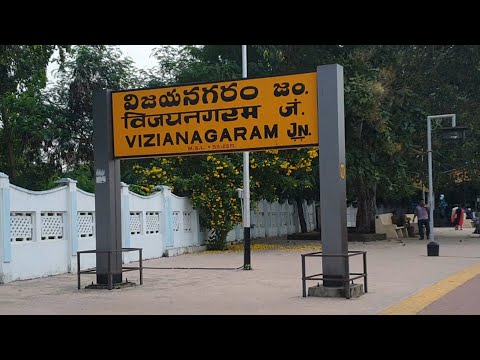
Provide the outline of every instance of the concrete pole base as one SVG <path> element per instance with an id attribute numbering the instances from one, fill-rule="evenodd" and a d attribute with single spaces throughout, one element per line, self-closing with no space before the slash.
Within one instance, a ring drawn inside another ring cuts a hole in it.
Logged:
<path id="1" fill-rule="evenodd" d="M 133 282 L 125 281 L 127 282 L 117 283 L 113 284 L 112 289 L 121 289 L 123 288 L 136 286 L 136 284 L 137 283 Z M 107 289 L 108 291 L 108 285 L 106 284 L 94 284 L 93 282 L 89 285 L 85 286 L 85 289 Z"/>
<path id="2" fill-rule="evenodd" d="M 318 286 L 308 287 L 308 296 L 321 297 L 346 297 L 346 289 L 343 287 L 326 287 L 322 285 L 316 285 Z M 363 284 L 350 284 L 350 298 L 356 298 L 364 294 Z"/>

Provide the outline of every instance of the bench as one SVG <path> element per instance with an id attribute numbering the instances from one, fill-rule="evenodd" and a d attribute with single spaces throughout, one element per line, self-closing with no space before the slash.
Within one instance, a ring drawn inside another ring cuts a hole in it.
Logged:
<path id="1" fill-rule="evenodd" d="M 407 229 L 403 226 L 398 226 L 392 223 L 391 217 L 394 214 L 390 213 L 386 213 L 384 214 L 380 214 L 375 216 L 375 232 L 380 234 L 385 233 L 387 238 L 408 238 L 408 233 Z M 412 218 L 413 220 L 413 215 Z"/>
<path id="2" fill-rule="evenodd" d="M 467 219 L 466 214 L 467 213 L 464 213 L 464 217 L 463 228 L 475 228 L 475 224 L 474 220 L 470 219 Z"/>

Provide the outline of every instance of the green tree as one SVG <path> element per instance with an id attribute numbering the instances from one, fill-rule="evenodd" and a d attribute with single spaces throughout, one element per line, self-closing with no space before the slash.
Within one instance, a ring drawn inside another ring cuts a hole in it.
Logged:
<path id="1" fill-rule="evenodd" d="M 467 185 L 473 198 L 478 187 L 475 183 L 478 171 L 479 140 L 477 126 L 479 113 L 476 104 L 480 99 L 476 89 L 480 74 L 478 68 L 480 60 L 480 47 L 476 45 L 412 45 L 394 46 L 382 46 L 384 60 L 389 61 L 396 74 L 394 87 L 400 90 L 395 98 L 404 103 L 396 107 L 401 110 L 398 119 L 411 129 L 410 146 L 420 151 L 408 153 L 417 153 L 416 157 L 408 158 L 409 169 L 415 169 L 425 183 L 427 179 L 426 152 L 426 116 L 453 113 L 457 114 L 457 125 L 468 127 L 470 136 L 463 142 L 442 140 L 441 128 L 451 126 L 449 120 L 433 121 L 432 137 L 434 187 L 436 193 L 447 192 L 458 192 L 466 184 L 456 182 L 455 177 L 451 176 L 453 170 L 465 169 L 470 180 Z M 409 139 L 405 139 L 405 148 L 409 150 Z"/>
<path id="2" fill-rule="evenodd" d="M 251 181 L 251 202 L 264 198 L 270 200 L 290 198 L 296 200 L 299 209 L 301 229 L 306 233 L 306 224 L 303 214 L 302 202 L 303 198 L 313 199 L 318 198 L 318 191 L 315 191 L 318 176 L 312 176 L 312 165 L 308 150 L 278 152 L 255 152 L 250 155 L 252 172 Z M 160 64 L 159 69 L 154 69 L 159 77 L 153 77 L 149 84 L 158 86 L 196 82 L 215 81 L 240 78 L 241 72 L 241 46 L 231 46 L 207 45 L 202 47 L 193 46 L 175 47 L 165 47 L 157 50 L 155 54 Z M 262 63 L 264 48 L 249 46 L 249 65 L 253 70 L 249 72 L 250 76 L 264 75 L 273 70 L 272 66 L 264 61 Z M 238 154 L 224 155 L 235 162 Z M 241 170 L 241 160 L 236 166 Z M 193 172 L 196 167 L 191 167 L 188 171 Z M 287 167 L 281 169 L 280 164 Z M 284 156 L 285 160 L 279 161 Z M 241 183 L 237 185 L 243 187 Z"/>
<path id="3" fill-rule="evenodd" d="M 271 202 L 276 201 L 282 202 L 288 200 L 296 203 L 301 231 L 303 233 L 308 232 L 303 209 L 303 200 L 318 200 L 319 196 L 318 185 L 318 148 L 312 148 L 310 149 L 278 150 L 259 151 L 251 154 L 250 165 L 252 199 L 256 201 L 263 199 Z"/>
<path id="4" fill-rule="evenodd" d="M 397 97 L 404 89 L 396 86 L 395 79 L 401 72 L 398 66 L 394 66 L 393 52 L 389 52 L 382 46 L 351 45 L 347 46 L 334 45 L 322 46 L 278 45 L 274 46 L 260 46 L 272 71 L 315 71 L 317 65 L 332 63 L 339 63 L 344 67 L 346 148 L 347 192 L 349 199 L 358 201 L 359 207 L 357 222 L 358 230 L 362 232 L 373 232 L 377 195 L 378 190 L 384 199 L 393 199 L 411 195 L 415 191 L 412 174 L 408 170 L 408 161 L 403 155 L 407 154 L 411 141 L 410 137 L 416 130 L 411 120 L 418 111 L 414 108 L 403 109 L 405 102 L 411 101 L 414 95 L 407 92 L 402 96 L 403 104 L 396 101 Z M 401 117 L 407 115 L 407 121 Z"/>
<path id="5" fill-rule="evenodd" d="M 49 159 L 51 144 L 50 140 L 52 132 L 50 119 L 42 97 L 42 90 L 46 87 L 47 77 L 46 71 L 51 57 L 55 50 L 59 50 L 60 60 L 62 63 L 65 52 L 69 50 L 69 46 L 63 45 L 0 45 L 0 144 L 0 169 L 4 169 L 12 182 L 24 187 L 37 188 L 39 184 L 37 172 L 48 173 L 55 170 L 55 166 Z"/>
<path id="6" fill-rule="evenodd" d="M 63 168 L 70 171 L 83 164 L 93 167 L 93 95 L 96 89 L 120 90 L 138 86 L 142 80 L 137 75 L 131 59 L 122 57 L 122 53 L 116 46 L 94 45 L 81 45 L 73 47 L 72 52 L 65 62 L 64 66 L 58 72 L 58 82 L 48 93 L 55 123 L 62 131 L 58 133 L 55 150 L 61 160 Z"/>
<path id="7" fill-rule="evenodd" d="M 315 71 L 319 64 L 339 63 L 344 67 L 347 188 L 348 199 L 357 201 L 359 205 L 357 225 L 360 232 L 373 232 L 375 209 L 378 201 L 390 203 L 415 196 L 418 190 L 414 187 L 414 179 L 426 176 L 426 115 L 455 112 L 465 125 L 474 125 L 477 117 L 476 104 L 478 97 L 475 85 L 478 81 L 479 46 L 437 45 L 433 46 L 413 45 L 257 45 L 248 47 L 249 76 L 273 76 L 287 73 Z M 201 81 L 215 81 L 240 77 L 241 46 L 227 46 L 209 45 L 202 47 L 183 47 L 180 63 L 173 60 L 179 57 L 172 52 L 163 56 L 163 69 L 169 74 L 167 84 Z M 266 198 L 285 196 L 288 190 L 290 197 L 300 196 L 304 197 L 318 190 L 317 171 L 301 171 L 293 176 L 271 169 L 254 168 L 252 172 L 252 186 L 256 187 L 252 195 L 260 195 Z M 465 164 L 473 174 L 478 168 L 478 140 L 469 140 L 461 147 L 455 149 L 448 147 L 449 153 L 447 157 L 453 162 L 460 161 L 466 149 L 477 155 Z M 280 150 L 278 154 L 252 153 L 252 160 L 261 162 L 271 157 L 270 163 L 275 162 L 277 166 L 289 160 L 290 152 Z M 448 174 L 443 171 L 446 182 L 455 186 Z M 308 150 L 302 149 L 298 154 L 304 153 L 300 158 L 306 159 Z M 440 167 L 442 162 L 434 157 L 434 166 Z"/>

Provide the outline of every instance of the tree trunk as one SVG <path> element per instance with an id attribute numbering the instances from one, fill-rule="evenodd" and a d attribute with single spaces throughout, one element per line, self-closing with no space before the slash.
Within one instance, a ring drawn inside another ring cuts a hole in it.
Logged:
<path id="1" fill-rule="evenodd" d="M 302 233 L 306 233 L 307 231 L 307 227 L 305 219 L 305 217 L 303 209 L 303 200 L 301 199 L 296 198 L 295 200 L 297 205 L 298 215 L 300 224 L 301 232 Z"/>
<path id="2" fill-rule="evenodd" d="M 356 190 L 358 202 L 358 206 L 356 220 L 356 228 L 359 233 L 375 233 L 375 225 L 376 203 L 376 186 L 368 186 L 362 177 L 361 177 L 357 183 Z"/>

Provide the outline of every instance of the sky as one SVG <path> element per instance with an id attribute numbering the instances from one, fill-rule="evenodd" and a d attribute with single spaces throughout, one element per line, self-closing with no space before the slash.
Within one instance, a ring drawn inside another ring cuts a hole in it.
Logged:
<path id="1" fill-rule="evenodd" d="M 156 65 L 156 62 L 154 58 L 150 56 L 153 49 L 162 46 L 160 45 L 120 45 L 118 46 L 125 56 L 129 56 L 133 60 L 135 64 L 138 68 L 147 69 L 152 67 Z"/>

